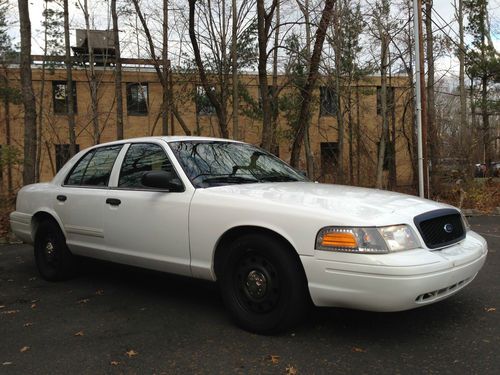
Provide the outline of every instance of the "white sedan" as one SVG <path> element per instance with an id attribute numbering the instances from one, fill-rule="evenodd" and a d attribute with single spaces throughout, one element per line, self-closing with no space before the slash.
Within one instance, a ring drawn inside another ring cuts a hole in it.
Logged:
<path id="1" fill-rule="evenodd" d="M 459 210 L 451 206 L 392 192 L 311 182 L 279 159 L 255 146 L 230 140 L 196 137 L 149 137 L 101 144 L 80 152 L 63 167 L 51 182 L 25 186 L 18 192 L 16 210 L 10 217 L 12 230 L 23 241 L 34 244 L 36 264 L 42 277 L 48 280 L 61 280 L 70 277 L 75 268 L 75 254 L 209 280 L 217 281 L 225 304 L 238 324 L 245 329 L 261 333 L 270 333 L 288 328 L 300 321 L 311 301 L 317 306 L 336 306 L 375 311 L 400 311 L 426 305 L 447 298 L 471 282 L 484 264 L 488 246 L 483 238 L 471 230 Z"/>

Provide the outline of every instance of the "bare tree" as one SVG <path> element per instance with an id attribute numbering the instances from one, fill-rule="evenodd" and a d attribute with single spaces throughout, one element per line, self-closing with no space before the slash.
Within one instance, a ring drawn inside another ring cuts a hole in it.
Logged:
<path id="1" fill-rule="evenodd" d="M 333 14 L 333 8 L 335 4 L 335 0 L 325 0 L 325 4 L 319 24 L 315 34 L 315 41 L 313 50 L 310 61 L 309 68 L 308 77 L 303 91 L 301 108 L 299 116 L 297 132 L 296 132 L 293 143 L 290 164 L 295 167 L 298 167 L 301 148 L 303 142 L 306 125 L 305 124 L 310 121 L 310 111 L 312 96 L 318 77 L 318 73 L 322 50 L 327 30 L 331 22 Z"/>
<path id="2" fill-rule="evenodd" d="M 31 27 L 28 0 L 18 0 L 21 43 L 20 64 L 22 93 L 24 109 L 24 153 L 23 176 L 23 184 L 26 185 L 35 182 L 35 172 L 37 131 L 36 116 L 36 103 L 32 83 L 31 56 Z"/>
<path id="3" fill-rule="evenodd" d="M 122 68 L 121 55 L 120 40 L 118 20 L 117 8 L 116 4 L 117 0 L 111 0 L 111 9 L 113 24 L 113 29 L 115 56 L 115 86 L 116 108 L 116 133 L 117 139 L 123 139 L 124 135 L 123 108 L 122 79 Z"/>
<path id="4" fill-rule="evenodd" d="M 196 6 L 197 0 L 189 0 L 189 34 L 192 45 L 195 62 L 198 69 L 199 77 L 206 94 L 217 115 L 220 133 L 223 138 L 229 138 L 229 134 L 227 124 L 227 109 L 225 106 L 225 101 L 219 99 L 213 89 L 204 65 L 202 59 L 195 28 L 196 20 Z"/>
<path id="5" fill-rule="evenodd" d="M 76 150 L 75 118 L 74 105 L 73 87 L 74 85 L 72 73 L 73 60 L 72 62 L 69 29 L 69 17 L 68 0 L 63 0 L 64 31 L 65 51 L 66 80 L 66 90 L 67 110 L 68 122 L 69 144 L 69 151 L 70 157 L 76 154 Z"/>
<path id="6" fill-rule="evenodd" d="M 167 91 L 169 96 L 169 102 L 171 106 L 171 109 L 175 117 L 181 126 L 185 134 L 189 135 L 192 133 L 186 123 L 183 119 L 175 104 L 172 99 L 172 93 L 169 87 L 169 82 L 165 79 L 158 56 L 157 57 L 154 41 L 152 35 L 140 6 L 138 0 L 132 0 L 134 8 L 143 28 L 149 48 L 149 52 L 156 72 L 159 80 L 162 86 L 162 89 Z"/>

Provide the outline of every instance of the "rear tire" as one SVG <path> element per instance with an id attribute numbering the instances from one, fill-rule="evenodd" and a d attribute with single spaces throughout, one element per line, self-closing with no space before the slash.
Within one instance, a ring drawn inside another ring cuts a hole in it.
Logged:
<path id="1" fill-rule="evenodd" d="M 66 245 L 66 241 L 64 235 L 58 225 L 51 221 L 44 221 L 39 224 L 35 238 L 34 250 L 35 260 L 39 273 L 45 280 L 52 281 L 60 281 L 69 279 L 74 275 L 75 267 L 75 258 Z"/>
<path id="2" fill-rule="evenodd" d="M 242 236 L 229 245 L 228 254 L 222 265 L 219 280 L 219 284 L 224 302 L 237 324 L 245 330 L 262 334 L 270 334 L 286 330 L 300 322 L 310 306 L 310 300 L 307 287 L 307 281 L 300 260 L 284 242 L 271 236 L 256 233 Z"/>

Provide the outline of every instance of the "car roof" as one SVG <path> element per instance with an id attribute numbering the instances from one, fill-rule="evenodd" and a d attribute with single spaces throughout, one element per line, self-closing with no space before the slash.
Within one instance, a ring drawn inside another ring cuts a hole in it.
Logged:
<path id="1" fill-rule="evenodd" d="M 244 143 L 239 141 L 230 139 L 212 137 L 194 136 L 153 136 L 132 138 L 114 141 L 99 144 L 92 147 L 91 148 L 104 146 L 109 145 L 127 143 L 134 143 L 147 142 L 153 140 L 162 140 L 168 143 L 172 142 L 183 141 L 204 141 L 221 142 L 225 142 Z"/>

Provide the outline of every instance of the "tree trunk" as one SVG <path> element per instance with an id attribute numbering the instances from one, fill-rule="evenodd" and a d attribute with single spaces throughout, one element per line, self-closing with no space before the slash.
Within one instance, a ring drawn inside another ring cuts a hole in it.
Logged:
<path id="1" fill-rule="evenodd" d="M 36 104 L 32 84 L 31 57 L 31 29 L 28 0 L 18 0 L 21 44 L 20 61 L 21 86 L 24 109 L 24 151 L 23 174 L 23 184 L 26 185 L 35 182 L 35 171 L 37 131 L 36 124 Z"/>
<path id="2" fill-rule="evenodd" d="M 4 68 L 4 76 L 2 77 L 4 81 L 5 93 L 3 100 L 4 107 L 4 111 L 5 119 L 4 117 L 5 124 L 6 142 L 7 148 L 10 153 L 11 139 L 11 132 L 10 109 L 10 94 L 9 96 L 10 88 L 10 84 L 8 76 L 8 68 L 6 65 Z M 13 192 L 12 167 L 12 161 L 10 155 L 7 159 L 7 188 L 10 196 Z"/>
<path id="3" fill-rule="evenodd" d="M 86 30 L 87 46 L 89 58 L 90 77 L 89 82 L 91 98 L 91 107 L 93 128 L 93 132 L 94 144 L 100 144 L 100 136 L 99 113 L 98 104 L 99 106 L 98 91 L 98 82 L 95 71 L 95 59 L 93 47 L 90 42 L 90 17 L 88 7 L 88 0 L 84 0 L 84 14 Z"/>
<path id="4" fill-rule="evenodd" d="M 162 85 L 162 93 L 163 97 L 162 110 L 162 135 L 168 135 L 168 126 L 169 128 L 168 119 L 169 104 L 168 75 L 169 71 L 168 50 L 168 0 L 163 0 L 163 21 L 162 25 L 163 29 L 163 47 L 162 51 L 163 67 L 164 85 Z"/>
<path id="5" fill-rule="evenodd" d="M 383 171 L 387 137 L 388 132 L 387 109 L 387 69 L 388 61 L 387 63 L 388 47 L 388 37 L 385 30 L 380 29 L 381 41 L 381 88 L 380 99 L 381 105 L 382 129 L 378 150 L 378 154 L 376 178 L 376 188 L 382 189 L 384 185 L 383 180 Z"/>
<path id="6" fill-rule="evenodd" d="M 218 118 L 220 134 L 224 138 L 229 138 L 226 117 L 226 111 L 224 107 L 224 103 L 220 103 L 216 95 L 212 90 L 212 86 L 211 86 L 202 61 L 201 54 L 196 36 L 195 27 L 195 8 L 197 0 L 189 0 L 189 33 L 195 59 L 202 85 L 210 102 L 215 109 Z"/>
<path id="7" fill-rule="evenodd" d="M 309 71 L 307 80 L 302 93 L 302 101 L 297 124 L 297 129 L 292 147 L 291 158 L 290 162 L 293 167 L 298 167 L 300 156 L 301 146 L 303 143 L 304 135 L 307 125 L 310 120 L 310 109 L 313 92 L 317 82 L 319 66 L 324 40 L 325 40 L 326 32 L 331 22 L 335 0 L 325 0 L 325 4 L 320 21 L 319 25 L 316 31 L 314 47 L 309 66 Z"/>
<path id="8" fill-rule="evenodd" d="M 272 115 L 271 119 L 272 129 L 272 135 L 271 150 L 275 155 L 279 156 L 279 141 L 277 138 L 277 132 L 279 109 L 279 104 L 278 99 L 279 95 L 278 80 L 278 55 L 280 31 L 280 2 L 278 2 L 276 6 L 275 15 L 275 24 L 273 59 L 272 86 L 271 95 L 271 107 Z"/>
<path id="9" fill-rule="evenodd" d="M 337 138 L 338 146 L 336 180 L 337 183 L 344 184 L 344 122 L 341 97 L 340 93 L 341 91 L 341 64 L 342 38 L 340 31 L 340 13 L 341 11 L 340 6 L 337 2 L 335 8 L 333 26 L 335 32 L 334 45 L 335 77 L 335 86 L 337 105 L 336 120 L 337 118 Z"/>
<path id="10" fill-rule="evenodd" d="M 269 34 L 273 14 L 277 4 L 277 0 L 274 0 L 268 12 L 266 12 L 264 0 L 257 0 L 257 20 L 258 42 L 258 49 L 259 53 L 258 62 L 258 71 L 260 94 L 262 106 L 262 132 L 261 147 L 271 152 L 273 138 L 271 106 L 269 92 L 268 88 L 267 65 L 268 58 L 267 49 Z"/>
<path id="11" fill-rule="evenodd" d="M 467 137 L 467 95 L 465 85 L 465 55 L 464 32 L 464 26 L 463 19 L 464 15 L 463 8 L 463 0 L 458 0 L 458 12 L 457 17 L 459 29 L 459 47 L 458 51 L 459 65 L 459 83 L 460 105 L 460 130 L 459 134 L 460 142 L 462 146 L 460 151 L 465 151 L 463 142 Z"/>
<path id="12" fill-rule="evenodd" d="M 306 123 L 306 128 L 304 134 L 304 147 L 306 158 L 306 162 L 307 174 L 309 178 L 314 179 L 314 159 L 312 150 L 311 146 L 310 133 L 310 123 Z M 309 60 L 311 56 L 311 26 L 310 21 L 309 0 L 305 0 L 303 4 L 299 1 L 296 1 L 304 17 L 306 36 L 306 43 L 307 59 Z M 276 52 L 277 54 L 277 46 L 275 46 Z"/>
<path id="13" fill-rule="evenodd" d="M 236 0 L 232 0 L 232 43 L 231 48 L 232 70 L 232 104 L 233 138 L 238 140 L 240 139 L 239 122 L 239 100 L 238 75 L 237 52 L 237 4 Z"/>
<path id="14" fill-rule="evenodd" d="M 120 40 L 119 33 L 118 18 L 116 6 L 116 0 L 111 0 L 111 7 L 113 26 L 114 43 L 115 53 L 115 87 L 116 109 L 116 136 L 118 140 L 123 139 L 124 137 L 123 107 L 122 77 L 122 68 L 121 57 Z"/>
<path id="15" fill-rule="evenodd" d="M 427 116 L 428 138 L 426 141 L 429 145 L 429 151 L 431 163 L 431 171 L 434 172 L 438 162 L 439 157 L 438 152 L 440 148 L 435 119 L 435 102 L 434 79 L 435 68 L 434 65 L 434 53 L 433 49 L 434 45 L 434 40 L 432 26 L 432 22 L 433 0 L 426 0 L 426 7 L 426 41 L 428 74 L 427 83 Z M 437 177 L 432 172 L 431 179 Z"/>
<path id="16" fill-rule="evenodd" d="M 70 157 L 74 156 L 76 152 L 76 145 L 75 122 L 74 104 L 73 89 L 72 66 L 71 49 L 70 45 L 69 22 L 68 0 L 63 0 L 64 24 L 65 53 L 66 79 L 67 110 L 68 122 L 69 144 L 69 151 Z"/>

